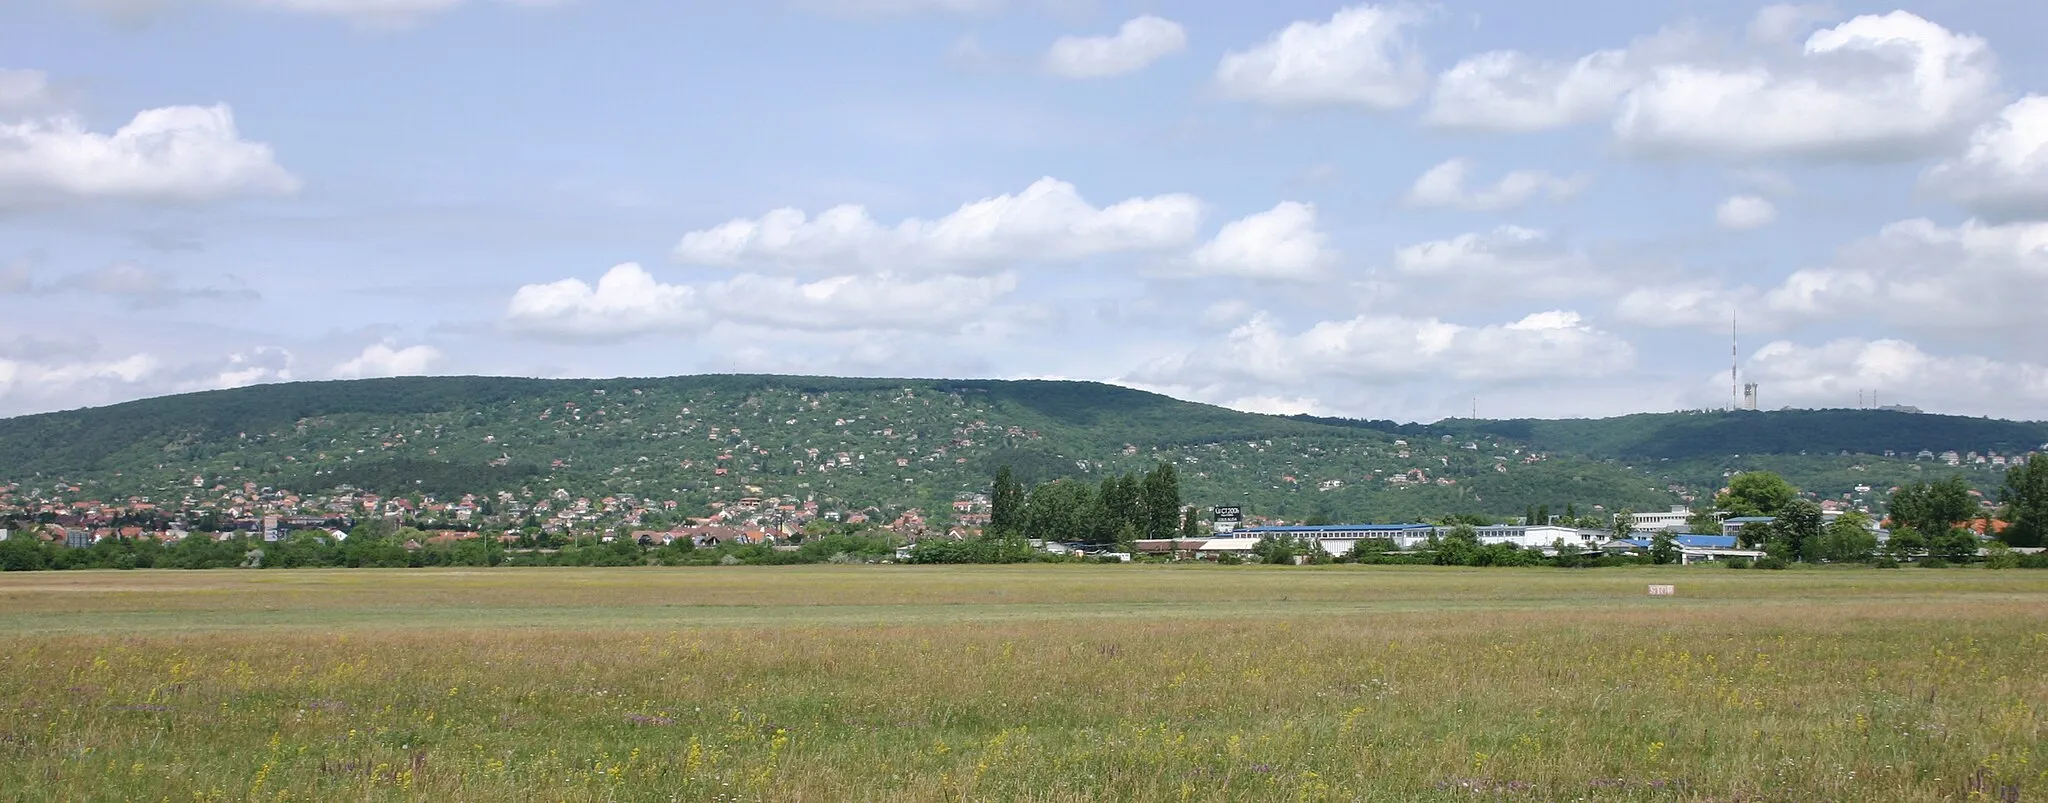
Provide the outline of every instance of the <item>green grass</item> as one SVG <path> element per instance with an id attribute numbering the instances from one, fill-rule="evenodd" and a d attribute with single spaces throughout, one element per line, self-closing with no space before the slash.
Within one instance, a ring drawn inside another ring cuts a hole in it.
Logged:
<path id="1" fill-rule="evenodd" d="M 1908 801 L 2038 799 L 2048 791 L 2041 710 L 2048 702 L 2048 573 L 1959 570 L 1739 572 L 1713 568 L 1586 571 L 1353 567 L 1028 566 L 546 570 L 36 573 L 0 576 L 0 797 L 22 800 L 1439 800 Z M 1677 599 L 1648 599 L 1651 582 L 1677 583 Z"/>

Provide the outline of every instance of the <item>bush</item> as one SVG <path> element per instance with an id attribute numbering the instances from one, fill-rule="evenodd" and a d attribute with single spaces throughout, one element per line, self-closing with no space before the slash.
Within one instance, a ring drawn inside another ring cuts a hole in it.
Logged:
<path id="1" fill-rule="evenodd" d="M 1733 569 L 1747 569 L 1751 567 L 1751 562 L 1748 558 L 1740 557 L 1734 557 L 1724 561 L 1724 565 L 1728 568 Z"/>
<path id="2" fill-rule="evenodd" d="M 1889 557 L 1885 557 L 1876 561 L 1872 564 L 1874 568 L 1881 569 L 1898 569 L 1902 565 L 1896 560 Z"/>
<path id="3" fill-rule="evenodd" d="M 1789 563 L 1785 560 L 1775 555 L 1771 555 L 1760 559 L 1755 562 L 1754 567 L 1758 569 L 1773 570 L 1783 570 L 1789 567 Z"/>
<path id="4" fill-rule="evenodd" d="M 1930 557 L 1923 560 L 1919 561 L 1917 565 L 1923 568 L 1935 569 L 1950 568 L 1950 563 L 1942 558 L 1938 557 Z"/>
<path id="5" fill-rule="evenodd" d="M 2017 554 L 2012 551 L 2009 545 L 1999 542 L 1993 542 L 1987 549 L 1988 554 L 1984 562 L 1985 568 L 1995 570 L 2012 569 L 2019 567 L 2019 560 Z"/>
<path id="6" fill-rule="evenodd" d="M 2023 555 L 2018 559 L 2018 568 L 2029 569 L 2048 569 L 2048 552 Z"/>

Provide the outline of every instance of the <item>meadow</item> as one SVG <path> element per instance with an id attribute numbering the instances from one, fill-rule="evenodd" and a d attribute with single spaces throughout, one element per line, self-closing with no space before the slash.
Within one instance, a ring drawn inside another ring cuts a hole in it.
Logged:
<path id="1" fill-rule="evenodd" d="M 0 574 L 0 798 L 25 801 L 430 800 L 1263 800 L 2022 801 L 2047 797 L 2048 573 L 1951 569 L 1740 572 L 1710 567 L 1588 570 L 1343 566 L 1031 566 L 52 572 Z M 1647 583 L 1675 583 L 1677 598 L 1647 598 Z"/>

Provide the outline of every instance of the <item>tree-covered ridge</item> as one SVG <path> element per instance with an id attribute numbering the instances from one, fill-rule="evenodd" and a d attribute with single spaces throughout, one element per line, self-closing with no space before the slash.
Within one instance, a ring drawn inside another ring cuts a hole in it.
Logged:
<path id="1" fill-rule="evenodd" d="M 686 510 L 747 495 L 833 500 L 854 507 L 945 509 L 960 494 L 981 492 L 1001 465 L 1030 487 L 1066 476 L 1089 483 L 1166 462 L 1177 466 L 1186 499 L 1196 504 L 1246 503 L 1261 515 L 1365 521 L 1417 520 L 1457 512 L 1515 515 L 1532 505 L 1576 503 L 1589 512 L 1657 508 L 1714 493 L 1734 471 L 1772 470 L 1825 497 L 1871 495 L 1924 476 L 1907 448 L 2024 451 L 2048 436 L 2042 425 L 1874 411 L 1823 411 L 1635 416 L 1599 421 L 1450 421 L 1427 425 L 1254 415 L 1099 383 L 720 375 L 592 380 L 430 377 L 277 384 L 143 400 L 114 406 L 0 420 L 0 480 L 30 492 L 77 486 L 76 499 L 151 498 L 164 504 L 246 483 L 316 495 L 343 485 L 384 495 L 513 493 L 529 500 L 564 489 L 578 496 L 675 500 Z M 2000 481 L 1987 471 L 1970 483 L 1989 492 Z"/>
<path id="2" fill-rule="evenodd" d="M 1941 452 L 1953 450 L 2023 454 L 2048 444 L 2048 424 L 1882 410 L 1838 409 L 1724 412 L 1716 411 L 1630 415 L 1610 419 L 1514 420 L 1482 421 L 1451 419 L 1431 425 L 1413 425 L 1416 434 L 1482 435 L 1513 440 L 1543 451 L 1638 460 L 1680 460 L 1738 455 L 1863 454 Z M 1388 422 L 1358 422 L 1364 426 L 1397 433 L 1411 430 Z"/>
<path id="3" fill-rule="evenodd" d="M 1438 438 L 1411 442 L 1375 431 L 1238 412 L 1116 386 L 1078 382 L 699 376 L 657 379 L 561 380 L 444 377 L 277 384 L 152 399 L 108 407 L 0 420 L 0 478 L 28 491 L 75 484 L 82 498 L 150 497 L 165 502 L 248 483 L 314 495 L 342 485 L 383 494 L 514 492 L 530 498 L 560 489 L 593 497 L 622 494 L 695 506 L 745 495 L 785 495 L 891 508 L 945 509 L 958 494 L 982 492 L 997 466 L 1012 466 L 1019 480 L 1033 485 L 1065 476 L 1087 481 L 1173 462 L 1191 502 L 1251 504 L 1259 514 L 1388 521 L 1466 510 L 1508 514 L 1542 501 L 1650 508 L 1671 501 L 1671 492 L 1621 467 L 1580 459 L 1548 459 L 1510 442 L 1454 443 Z"/>

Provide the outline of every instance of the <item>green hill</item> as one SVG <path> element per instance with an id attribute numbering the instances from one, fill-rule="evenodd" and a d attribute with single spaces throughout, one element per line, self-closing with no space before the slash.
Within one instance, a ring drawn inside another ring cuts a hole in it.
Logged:
<path id="1" fill-rule="evenodd" d="M 1188 500 L 1204 504 L 1245 503 L 1269 515 L 1393 522 L 1462 511 L 1514 516 L 1530 505 L 1650 509 L 1717 488 L 1728 471 L 1769 468 L 1829 497 L 1954 468 L 1914 457 L 1920 449 L 2020 453 L 2048 441 L 2045 425 L 1867 411 L 1643 415 L 1596 421 L 1448 421 L 1427 425 L 1254 415 L 1098 383 L 753 376 L 698 376 L 648 379 L 558 380 L 474 377 L 429 377 L 279 384 L 148 399 L 107 407 L 0 419 L 0 479 L 18 484 L 18 496 L 76 485 L 72 498 L 114 499 L 140 495 L 171 506 L 197 490 L 248 483 L 311 495 L 347 486 L 389 494 L 408 493 L 625 494 L 695 506 L 757 493 L 893 508 L 942 506 L 960 493 L 984 490 L 997 466 L 1011 465 L 1025 482 L 1142 470 L 1162 459 L 1178 464 Z M 1996 484 L 1987 471 L 1971 479 L 1983 488 Z"/>

